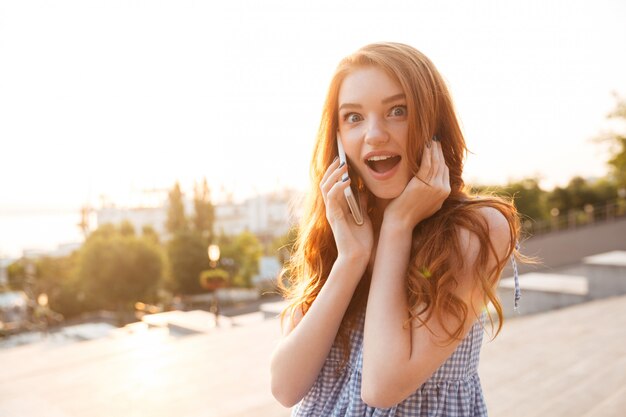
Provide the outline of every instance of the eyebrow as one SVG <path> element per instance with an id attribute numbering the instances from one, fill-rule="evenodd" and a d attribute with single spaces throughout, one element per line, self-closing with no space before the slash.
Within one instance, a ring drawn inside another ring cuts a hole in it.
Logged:
<path id="1" fill-rule="evenodd" d="M 400 93 L 386 98 L 381 101 L 382 104 L 387 104 L 396 101 L 400 99 L 405 99 L 406 97 L 404 93 Z M 338 110 L 341 110 L 345 108 L 362 108 L 362 105 L 354 103 L 344 103 L 340 105 Z"/>
<path id="2" fill-rule="evenodd" d="M 400 99 L 405 99 L 406 97 L 404 93 L 400 93 L 393 96 L 387 98 L 383 100 L 382 101 L 383 104 L 388 104 L 388 103 L 396 101 Z"/>

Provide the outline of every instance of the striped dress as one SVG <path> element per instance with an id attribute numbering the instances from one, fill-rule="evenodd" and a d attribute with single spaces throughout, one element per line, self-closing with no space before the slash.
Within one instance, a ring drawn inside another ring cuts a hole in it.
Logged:
<path id="1" fill-rule="evenodd" d="M 361 388 L 363 357 L 363 333 L 365 312 L 359 318 L 358 324 L 350 336 L 350 355 L 347 365 L 341 373 L 336 372 L 340 364 L 342 356 L 341 347 L 335 342 L 314 384 L 303 400 L 292 409 L 292 417 L 379 417 L 385 416 L 420 417 L 466 417 L 487 416 L 487 410 L 483 396 L 478 370 L 479 356 L 483 338 L 483 330 L 486 320 L 486 311 L 481 315 L 453 353 L 423 385 L 402 402 L 390 408 L 380 409 L 367 406 L 361 399 Z M 517 268 L 512 258 L 515 281 L 515 302 L 516 310 L 520 295 Z"/>

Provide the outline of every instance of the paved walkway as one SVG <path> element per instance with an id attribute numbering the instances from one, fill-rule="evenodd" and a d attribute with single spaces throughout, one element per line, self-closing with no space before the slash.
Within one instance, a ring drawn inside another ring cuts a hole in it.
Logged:
<path id="1" fill-rule="evenodd" d="M 626 408 L 626 296 L 599 300 L 541 314 L 516 318 L 508 321 L 500 335 L 492 342 L 484 344 L 481 357 L 480 374 L 491 417 L 534 417 L 557 416 L 611 417 L 624 416 Z"/>
<path id="2" fill-rule="evenodd" d="M 6 417 L 109 417 L 113 416 L 192 417 L 288 416 L 289 412 L 274 401 L 269 390 L 269 356 L 279 336 L 278 321 L 273 319 L 240 327 L 220 329 L 208 334 L 174 337 L 164 331 L 152 331 L 61 346 L 50 346 L 43 343 L 0 350 L 0 415 Z M 510 319 L 501 334 L 491 343 L 486 335 L 481 360 L 481 376 L 491 417 L 575 416 L 594 417 L 621 416 L 626 408 L 626 296 L 593 302 L 547 313 Z"/>

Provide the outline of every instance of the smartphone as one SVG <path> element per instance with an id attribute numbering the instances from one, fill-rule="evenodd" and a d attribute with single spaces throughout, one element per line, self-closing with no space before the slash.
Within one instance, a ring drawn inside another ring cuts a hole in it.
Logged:
<path id="1" fill-rule="evenodd" d="M 357 225 L 361 225 L 364 223 L 363 218 L 362 210 L 361 208 L 358 190 L 354 191 L 352 184 L 351 186 L 344 189 L 344 194 L 353 217 Z M 340 164 L 347 164 L 347 160 L 345 152 L 342 145 L 341 140 L 339 136 L 337 136 L 338 155 L 339 155 Z M 349 178 L 347 171 L 342 177 L 342 180 L 345 181 Z"/>

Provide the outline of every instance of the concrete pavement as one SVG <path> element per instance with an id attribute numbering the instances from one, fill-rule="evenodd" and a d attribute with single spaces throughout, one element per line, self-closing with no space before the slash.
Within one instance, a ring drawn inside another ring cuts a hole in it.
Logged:
<path id="1" fill-rule="evenodd" d="M 134 334 L 55 346 L 46 342 L 0 350 L 0 415 L 6 417 L 109 417 L 113 416 L 188 417 L 234 417 L 253 416 L 286 417 L 290 412 L 275 402 L 269 390 L 269 357 L 279 337 L 278 320 L 271 319 L 237 327 L 225 328 L 198 335 L 174 336 L 165 329 L 138 331 Z M 594 417 L 620 416 L 626 407 L 626 297 L 615 297 L 578 305 L 550 312 L 508 319 L 501 334 L 491 343 L 487 334 L 481 357 L 480 373 L 491 417 L 577 416 Z"/>

